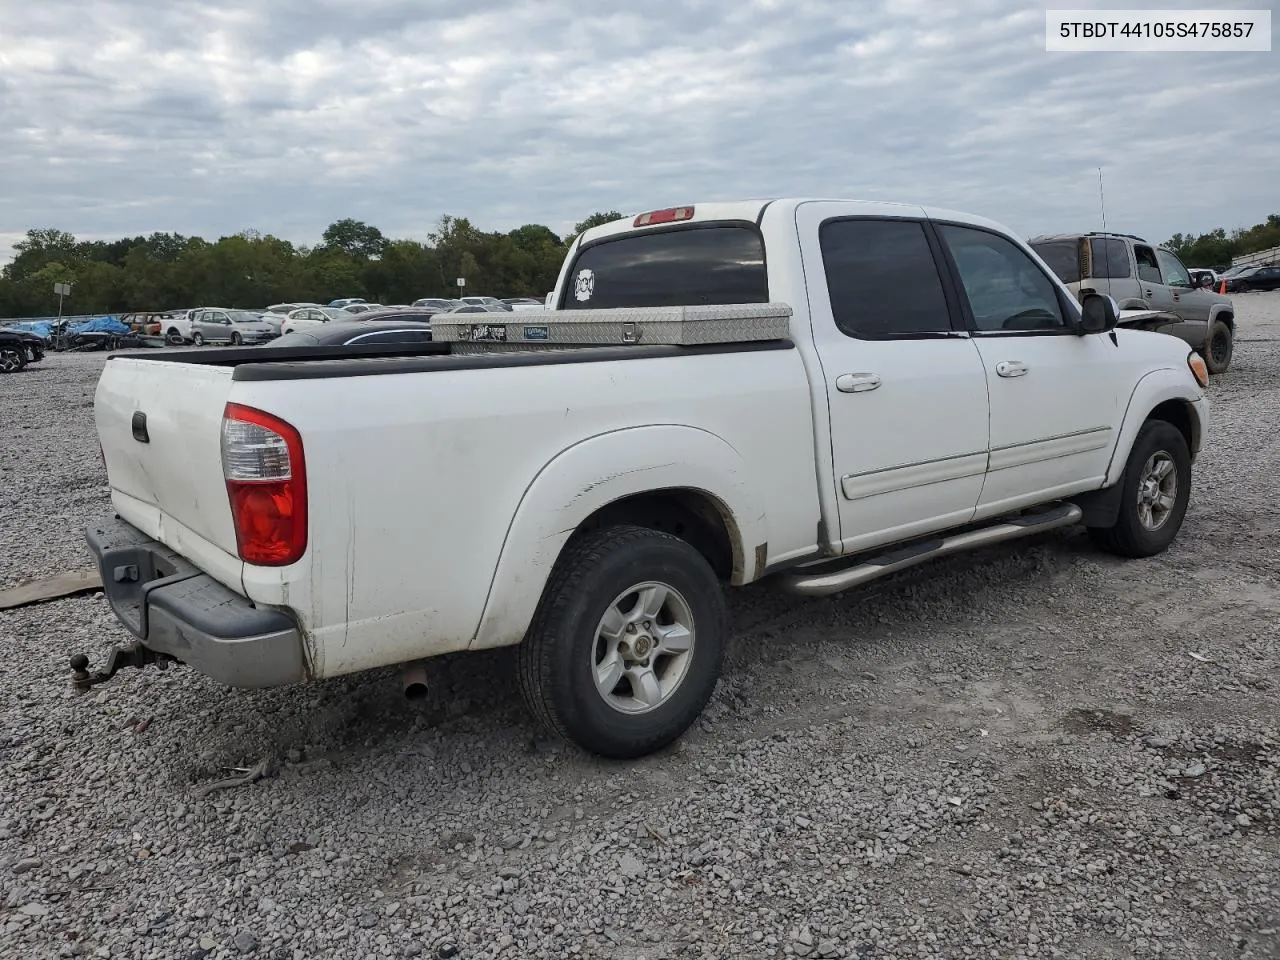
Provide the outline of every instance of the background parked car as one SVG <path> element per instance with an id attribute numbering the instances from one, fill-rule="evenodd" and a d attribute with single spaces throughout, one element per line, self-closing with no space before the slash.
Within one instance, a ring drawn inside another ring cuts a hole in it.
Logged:
<path id="1" fill-rule="evenodd" d="M 182 345 L 191 342 L 191 323 L 193 315 L 201 308 L 187 308 L 170 311 L 171 317 L 167 322 L 163 331 L 166 342 L 171 345 Z"/>
<path id="2" fill-rule="evenodd" d="M 452 308 L 444 313 L 483 313 L 512 312 L 512 306 L 499 302 L 494 303 L 474 304 L 468 304 L 464 303 Z"/>
<path id="3" fill-rule="evenodd" d="M 432 308 L 420 308 L 409 306 L 389 307 L 357 315 L 353 318 L 362 322 L 398 321 L 396 322 L 412 321 L 428 324 L 433 316 L 444 311 Z"/>
<path id="4" fill-rule="evenodd" d="M 323 326 L 319 324 L 284 335 L 268 344 L 268 348 L 280 348 L 361 344 L 412 343 L 424 343 L 432 340 L 430 323 L 412 320 L 334 321 Z"/>
<path id="5" fill-rule="evenodd" d="M 413 301 L 412 307 L 426 307 L 435 308 L 438 310 L 446 310 L 456 305 L 456 302 L 447 298 L 424 298 Z"/>
<path id="6" fill-rule="evenodd" d="M 42 361 L 45 355 L 45 340 L 33 333 L 0 325 L 0 373 L 12 373 L 23 369 L 27 364 Z"/>
<path id="7" fill-rule="evenodd" d="M 352 297 L 348 298 L 341 298 L 330 301 L 328 307 L 341 308 L 354 303 L 361 303 L 366 302 L 365 298 L 357 297 Z"/>
<path id="8" fill-rule="evenodd" d="M 1201 353 L 1211 373 L 1222 374 L 1228 369 L 1232 355 L 1235 326 L 1234 308 L 1229 298 L 1194 283 L 1188 271 L 1172 251 L 1129 234 L 1092 232 L 1036 236 L 1028 243 L 1078 299 L 1091 291 L 1112 297 L 1122 311 L 1156 311 L 1176 316 L 1179 322 L 1161 330 L 1184 340 L 1191 348 Z"/>
<path id="9" fill-rule="evenodd" d="M 487 296 L 467 296 L 459 298 L 458 302 L 462 304 L 475 306 L 494 305 L 504 305 L 501 300 Z"/>
<path id="10" fill-rule="evenodd" d="M 278 315 L 282 317 L 296 310 L 308 307 L 318 307 L 323 306 L 319 303 L 307 302 L 295 302 L 293 303 L 280 303 L 271 305 L 266 308 L 265 312 Z"/>
<path id="11" fill-rule="evenodd" d="M 274 327 L 263 321 L 260 315 L 249 311 L 218 308 L 205 308 L 196 312 L 191 321 L 191 340 L 198 346 L 208 343 L 228 343 L 232 345 L 259 343 L 276 338 L 278 334 Z"/>
<path id="12" fill-rule="evenodd" d="M 302 329 L 336 321 L 346 321 L 351 320 L 353 315 L 341 308 L 327 307 L 307 307 L 289 313 L 282 326 L 281 333 L 286 334 Z"/>
<path id="13" fill-rule="evenodd" d="M 363 302 L 364 301 L 345 305 L 341 309 L 348 313 L 355 315 L 383 309 L 383 304 Z"/>
<path id="14" fill-rule="evenodd" d="M 1280 266 L 1249 267 L 1226 280 L 1228 292 L 1267 291 L 1280 289 Z"/>

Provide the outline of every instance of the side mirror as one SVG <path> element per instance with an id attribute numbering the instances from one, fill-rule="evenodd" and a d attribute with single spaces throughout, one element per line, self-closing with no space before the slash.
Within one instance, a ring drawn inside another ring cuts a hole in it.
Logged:
<path id="1" fill-rule="evenodd" d="M 1081 301 L 1081 316 L 1077 332 L 1081 335 L 1104 333 L 1111 331 L 1118 324 L 1118 310 L 1115 301 L 1110 297 L 1097 294 L 1088 294 Z"/>

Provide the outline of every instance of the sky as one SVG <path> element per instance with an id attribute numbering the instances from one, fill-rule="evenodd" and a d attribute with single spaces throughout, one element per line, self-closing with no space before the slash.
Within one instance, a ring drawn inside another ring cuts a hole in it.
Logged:
<path id="1" fill-rule="evenodd" d="M 249 228 L 312 245 L 330 222 L 350 216 L 374 224 L 392 237 L 425 239 L 443 214 L 468 217 L 484 231 L 542 222 L 562 234 L 595 210 L 639 211 L 701 201 L 780 196 L 825 196 L 935 204 L 991 217 L 1025 235 L 1100 227 L 1099 167 L 1103 168 L 1107 227 L 1163 241 L 1174 233 L 1251 225 L 1280 210 L 1280 44 L 1269 53 L 1047 53 L 1044 3 L 974 0 L 948 6 L 937 0 L 665 0 L 658 3 L 556 0 L 0 0 L 0 263 L 29 227 L 57 227 L 89 240 L 171 231 L 213 239 Z M 1273 9 L 1278 0 L 1243 0 L 1219 5 Z M 1127 7 L 1213 7 L 1211 3 L 1131 3 Z"/>

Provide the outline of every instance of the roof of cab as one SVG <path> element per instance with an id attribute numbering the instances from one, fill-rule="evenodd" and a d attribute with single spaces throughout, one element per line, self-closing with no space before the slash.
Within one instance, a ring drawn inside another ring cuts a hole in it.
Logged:
<path id="1" fill-rule="evenodd" d="M 831 197 L 789 197 L 785 198 L 761 198 L 701 203 L 674 204 L 654 209 L 664 210 L 682 206 L 693 207 L 693 217 L 678 222 L 690 223 L 731 220 L 758 221 L 767 206 L 771 213 L 781 213 L 785 216 L 793 216 L 796 209 L 807 203 L 843 203 L 866 206 L 880 212 L 887 208 L 901 208 L 905 215 L 963 222 L 995 228 L 1007 233 L 1012 233 L 1009 228 L 998 222 L 976 215 L 938 207 L 926 207 L 919 204 Z M 634 227 L 635 214 L 588 229 L 579 238 L 579 246 L 613 235 L 662 228 L 668 224 Z"/>

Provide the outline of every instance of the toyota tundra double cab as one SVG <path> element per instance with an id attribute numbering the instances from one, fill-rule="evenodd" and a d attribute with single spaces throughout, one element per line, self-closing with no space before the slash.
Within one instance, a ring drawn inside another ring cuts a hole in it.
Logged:
<path id="1" fill-rule="evenodd" d="M 1232 357 L 1235 324 L 1234 307 L 1230 298 L 1213 291 L 1211 283 L 1197 282 L 1175 254 L 1167 248 L 1151 244 L 1134 235 L 1098 232 L 1034 236 L 1029 243 L 1077 298 L 1094 292 L 1112 297 L 1122 311 L 1149 311 L 1148 315 L 1135 320 L 1137 325 L 1179 337 L 1202 355 L 1211 374 L 1225 373 Z"/>
<path id="2" fill-rule="evenodd" d="M 121 664 L 178 660 L 226 685 L 264 688 L 404 664 L 407 688 L 420 689 L 424 658 L 512 645 L 529 710 L 551 730 L 605 757 L 636 757 L 671 743 L 697 718 L 715 687 L 728 637 L 727 590 L 768 578 L 803 596 L 827 596 L 939 556 L 1082 524 L 1102 549 L 1127 557 L 1150 557 L 1172 544 L 1189 503 L 1192 464 L 1207 434 L 1206 365 L 1174 336 L 1117 328 L 1116 303 L 1100 293 L 1076 298 L 1030 246 L 1000 224 L 976 216 L 907 204 L 798 199 L 694 204 L 645 213 L 587 230 L 571 244 L 548 312 L 487 317 L 469 342 L 113 355 L 96 386 L 95 414 L 114 510 L 86 530 L 110 604 L 137 641 L 94 675 L 82 655 L 74 666 L 79 685 L 103 681 Z M 580 309 L 623 330 L 616 344 L 562 347 L 554 339 Z M 711 343 L 676 342 L 683 316 L 714 314 Z M 763 317 L 774 327 L 753 340 L 740 333 Z M 440 333 L 467 321 L 440 314 Z"/>

